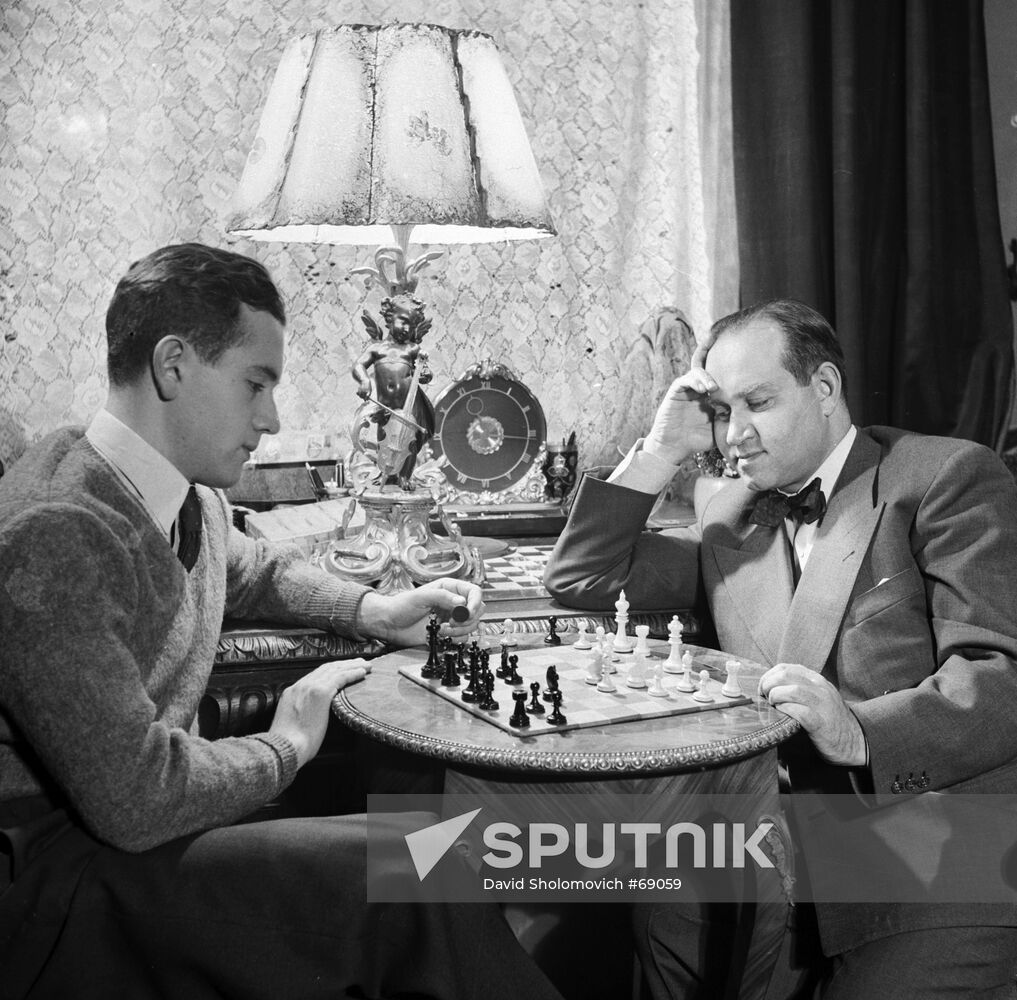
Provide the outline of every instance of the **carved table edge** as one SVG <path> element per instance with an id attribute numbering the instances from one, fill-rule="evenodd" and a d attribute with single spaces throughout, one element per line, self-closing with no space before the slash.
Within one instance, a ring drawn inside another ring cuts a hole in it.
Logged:
<path id="1" fill-rule="evenodd" d="M 564 751 L 559 752 L 535 751 L 529 748 L 510 749 L 480 747 L 411 732 L 376 720 L 364 714 L 350 703 L 345 693 L 340 691 L 333 700 L 333 711 L 344 723 L 357 732 L 403 750 L 456 764 L 529 773 L 623 776 L 654 774 L 707 767 L 732 762 L 772 748 L 798 731 L 800 725 L 790 717 L 780 719 L 751 734 L 684 748 L 597 753 Z"/>

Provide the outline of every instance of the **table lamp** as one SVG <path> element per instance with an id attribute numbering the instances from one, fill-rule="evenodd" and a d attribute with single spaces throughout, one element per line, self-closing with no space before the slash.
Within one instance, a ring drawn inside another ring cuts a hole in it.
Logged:
<path id="1" fill-rule="evenodd" d="M 423 388 L 432 378 L 421 342 L 432 322 L 416 292 L 419 275 L 442 252 L 434 250 L 409 259 L 410 235 L 419 243 L 476 243 L 554 236 L 538 172 L 515 98 L 493 39 L 485 33 L 426 24 L 390 23 L 379 25 L 345 25 L 294 38 L 282 54 L 227 222 L 228 232 L 255 240 L 379 246 L 373 264 L 351 272 L 370 275 L 384 290 L 380 322 L 365 309 L 362 317 L 369 339 L 351 371 L 362 402 L 353 418 L 349 481 L 366 517 L 361 534 L 335 543 L 324 563 L 340 576 L 373 584 L 383 592 L 397 591 L 447 575 L 480 582 L 484 570 L 480 556 L 443 513 L 439 500 L 445 477 L 435 463 L 426 461 L 434 424 L 433 408 Z M 435 512 L 445 527 L 446 537 L 435 537 L 429 525 Z"/>

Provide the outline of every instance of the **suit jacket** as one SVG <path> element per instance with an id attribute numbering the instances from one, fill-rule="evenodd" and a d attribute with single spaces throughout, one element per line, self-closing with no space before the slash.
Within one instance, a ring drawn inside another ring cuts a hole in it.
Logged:
<path id="1" fill-rule="evenodd" d="M 695 529 L 653 534 L 642 530 L 655 497 L 589 478 L 583 481 L 568 521 L 549 562 L 544 582 L 562 604 L 609 610 L 623 587 L 632 607 L 689 607 L 708 602 L 721 649 L 767 665 L 790 661 L 820 671 L 836 685 L 862 725 L 869 746 L 871 790 L 877 803 L 898 794 L 943 789 L 968 792 L 1017 792 L 1017 486 L 1001 461 L 987 448 L 968 442 L 874 427 L 860 431 L 828 500 L 828 507 L 797 588 L 793 587 L 789 549 L 784 530 L 749 522 L 753 493 L 737 479 L 713 496 Z M 868 905 L 817 906 L 824 950 L 834 954 L 869 939 L 916 927 L 987 922 L 1017 924 L 1015 907 Z M 836 791 L 858 786 L 858 775 L 822 761 L 805 738 L 791 762 L 792 790 Z"/>

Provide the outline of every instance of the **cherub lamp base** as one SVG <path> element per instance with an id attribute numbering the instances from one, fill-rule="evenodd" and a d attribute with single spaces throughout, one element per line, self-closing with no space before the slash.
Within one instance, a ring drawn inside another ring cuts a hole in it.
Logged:
<path id="1" fill-rule="evenodd" d="M 401 592 L 443 577 L 451 577 L 480 583 L 483 578 L 483 563 L 478 550 L 465 542 L 461 535 L 435 536 L 431 530 L 429 520 L 437 505 L 430 490 L 405 491 L 393 486 L 361 493 L 356 499 L 364 509 L 365 525 L 357 536 L 334 542 L 321 564 L 341 578 L 374 586 L 381 593 Z"/>

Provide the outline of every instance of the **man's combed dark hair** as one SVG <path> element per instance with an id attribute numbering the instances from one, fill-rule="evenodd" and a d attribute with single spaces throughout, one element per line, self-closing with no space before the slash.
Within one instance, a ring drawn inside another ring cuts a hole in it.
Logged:
<path id="1" fill-rule="evenodd" d="M 836 366 L 840 373 L 842 386 L 842 395 L 846 396 L 846 363 L 842 348 L 832 327 L 820 313 L 799 301 L 791 299 L 778 299 L 756 304 L 723 318 L 715 323 L 711 333 L 716 337 L 727 331 L 740 329 L 753 320 L 769 319 L 781 328 L 785 335 L 785 348 L 781 363 L 801 385 L 807 384 L 821 364 L 829 362 Z"/>
<path id="2" fill-rule="evenodd" d="M 166 246 L 133 263 L 117 285 L 106 315 L 109 380 L 114 385 L 132 384 L 147 370 L 155 345 L 166 335 L 175 335 L 188 342 L 205 363 L 215 363 L 227 349 L 238 344 L 243 337 L 239 322 L 241 304 L 267 312 L 284 325 L 285 312 L 281 297 L 266 269 L 257 261 L 237 253 L 193 243 Z"/>

